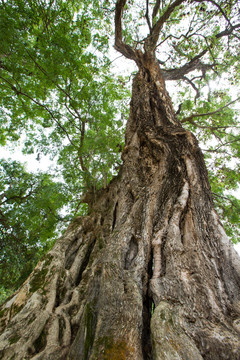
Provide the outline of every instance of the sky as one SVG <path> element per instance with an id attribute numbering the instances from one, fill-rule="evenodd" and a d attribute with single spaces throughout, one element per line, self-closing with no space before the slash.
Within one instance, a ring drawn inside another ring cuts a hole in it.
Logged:
<path id="1" fill-rule="evenodd" d="M 46 171 L 54 165 L 54 162 L 50 160 L 47 156 L 42 156 L 40 160 L 35 159 L 37 158 L 36 154 L 24 155 L 22 154 L 20 145 L 13 150 L 8 149 L 3 147 L 1 149 L 1 157 L 7 159 L 9 158 L 13 160 L 20 161 L 21 163 L 25 163 L 26 170 L 30 172 L 34 172 L 36 173 L 40 171 Z"/>
<path id="2" fill-rule="evenodd" d="M 234 245 L 235 250 L 237 251 L 240 256 L 240 243 L 236 244 L 238 245 Z"/>

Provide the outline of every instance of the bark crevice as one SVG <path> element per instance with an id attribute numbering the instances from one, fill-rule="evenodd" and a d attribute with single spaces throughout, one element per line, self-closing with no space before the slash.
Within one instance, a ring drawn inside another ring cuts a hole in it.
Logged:
<path id="1" fill-rule="evenodd" d="M 125 270 L 129 270 L 131 267 L 138 253 L 138 241 L 134 235 L 132 235 L 129 245 L 128 251 L 127 251 L 125 260 L 125 264 L 124 268 Z"/>
<path id="2" fill-rule="evenodd" d="M 151 323 L 151 318 L 155 308 L 155 305 L 152 296 L 150 288 L 150 280 L 152 277 L 154 269 L 154 264 L 153 251 L 151 251 L 151 255 L 148 264 L 147 270 L 148 278 L 147 287 L 144 295 L 143 296 L 143 314 L 142 312 L 143 320 L 142 341 L 142 346 L 143 360 L 153 360 L 152 353 L 151 329 L 150 325 Z"/>
<path id="3" fill-rule="evenodd" d="M 114 209 L 113 215 L 112 226 L 112 232 L 114 230 L 116 223 L 117 218 L 117 214 L 118 202 L 116 202 Z"/>
<path id="4" fill-rule="evenodd" d="M 85 255 L 84 260 L 83 260 L 78 272 L 77 277 L 76 275 L 75 284 L 73 284 L 77 287 L 80 283 L 81 282 L 83 273 L 87 266 L 89 262 L 90 257 L 96 243 L 96 238 L 94 238 L 90 244 Z"/>

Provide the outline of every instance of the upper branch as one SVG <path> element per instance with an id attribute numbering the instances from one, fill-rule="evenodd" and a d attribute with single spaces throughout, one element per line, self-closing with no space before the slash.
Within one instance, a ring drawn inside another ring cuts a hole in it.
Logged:
<path id="1" fill-rule="evenodd" d="M 120 52 L 126 57 L 135 61 L 137 60 L 136 54 L 132 47 L 124 43 L 122 37 L 122 16 L 124 7 L 126 3 L 126 0 L 118 0 L 116 4 L 115 13 L 115 49 Z"/>
<path id="2" fill-rule="evenodd" d="M 181 67 L 179 68 L 164 70 L 162 70 L 163 76 L 165 80 L 177 80 L 181 79 L 187 74 L 195 70 L 199 70 L 203 72 L 205 72 L 213 67 L 211 64 L 205 64 L 200 61 L 199 56 L 196 56 L 190 61 Z M 203 52 L 204 53 L 208 52 L 207 51 L 207 50 Z"/>
<path id="3" fill-rule="evenodd" d="M 10 202 L 14 200 L 18 200 L 17 199 L 21 201 L 22 202 L 24 201 L 29 197 L 35 193 L 37 192 L 34 189 L 33 191 L 33 187 L 31 184 L 31 189 L 30 189 L 28 194 L 24 195 L 15 195 L 8 197 L 7 197 L 6 193 L 1 194 L 6 198 L 6 199 L 1 202 L 0 204 L 2 205 L 8 202 Z"/>
<path id="4" fill-rule="evenodd" d="M 160 0 L 156 0 L 156 2 L 153 9 L 152 17 L 152 21 L 154 24 L 154 20 L 159 10 L 160 6 Z"/>
<path id="5" fill-rule="evenodd" d="M 176 80 L 183 79 L 184 76 L 190 72 L 194 71 L 195 70 L 199 70 L 203 72 L 204 74 L 207 70 L 214 69 L 215 64 L 214 63 L 210 64 L 205 64 L 199 60 L 203 57 L 203 56 L 209 52 L 211 52 L 212 46 L 213 48 L 213 43 L 210 43 L 209 45 L 198 54 L 195 56 L 188 62 L 181 67 L 179 68 L 172 69 L 162 70 L 163 76 L 165 80 Z M 231 35 L 234 31 L 236 29 L 240 28 L 240 24 L 236 24 L 236 25 L 229 27 L 231 28 L 228 27 L 224 30 L 216 34 L 216 39 L 220 39 L 226 36 L 227 36 Z"/>
<path id="6" fill-rule="evenodd" d="M 218 34 L 217 33 L 216 38 L 220 38 L 224 36 L 227 36 L 232 34 L 234 30 L 240 28 L 240 23 L 238 24 L 237 24 L 233 26 L 233 25 L 228 27 L 224 30 Z"/>
<path id="7" fill-rule="evenodd" d="M 146 38 L 144 46 L 146 52 L 151 52 L 155 50 L 159 36 L 161 30 L 164 24 L 168 19 L 172 13 L 175 9 L 177 7 L 187 0 L 175 0 L 167 9 L 164 13 L 157 21 L 153 27 L 152 30 L 151 34 Z M 158 12 L 159 6 L 156 7 L 156 8 Z"/>
<path id="8" fill-rule="evenodd" d="M 146 11 L 145 15 L 146 19 L 149 29 L 150 33 L 152 29 L 149 17 L 149 0 L 146 0 Z"/>
<path id="9" fill-rule="evenodd" d="M 223 16 L 230 26 L 232 26 L 230 21 L 227 16 L 224 12 L 220 5 L 218 4 L 213 0 L 206 0 L 204 1 L 209 2 L 211 3 L 218 8 L 218 9 Z M 203 1 L 201 0 L 195 0 L 193 1 L 201 3 Z"/>
<path id="10" fill-rule="evenodd" d="M 214 111 L 206 113 L 195 113 L 181 120 L 181 124 L 182 123 L 188 122 L 199 127 L 200 126 L 196 124 L 193 119 L 196 118 L 210 116 L 222 111 L 223 110 L 231 105 L 236 102 L 240 100 L 240 97 L 239 97 L 219 108 Z"/>

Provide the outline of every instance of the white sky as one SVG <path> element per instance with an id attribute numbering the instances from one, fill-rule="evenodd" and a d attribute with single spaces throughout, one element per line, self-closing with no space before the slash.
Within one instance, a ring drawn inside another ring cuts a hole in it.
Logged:
<path id="1" fill-rule="evenodd" d="M 235 250 L 237 251 L 240 256 L 240 243 L 236 244 L 238 245 L 234 245 Z"/>
<path id="2" fill-rule="evenodd" d="M 24 155 L 22 154 L 20 145 L 13 150 L 10 150 L 6 148 L 2 147 L 1 148 L 1 152 L 0 154 L 1 158 L 10 159 L 18 161 L 25 164 L 26 168 L 27 171 L 36 173 L 40 171 L 47 171 L 54 164 L 48 157 L 44 156 L 41 157 L 40 161 L 36 160 L 36 154 Z"/>

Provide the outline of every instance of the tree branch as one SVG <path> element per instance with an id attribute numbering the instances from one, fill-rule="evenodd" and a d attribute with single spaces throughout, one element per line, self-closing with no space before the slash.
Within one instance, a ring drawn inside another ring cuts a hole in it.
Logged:
<path id="1" fill-rule="evenodd" d="M 227 28 L 221 32 L 216 35 L 217 40 L 218 39 L 224 36 L 227 36 L 232 34 L 234 30 L 240 28 L 240 23 L 233 26 L 229 26 L 231 27 Z"/>
<path id="2" fill-rule="evenodd" d="M 88 170 L 86 166 L 84 165 L 83 156 L 82 158 L 82 153 L 81 153 L 84 141 L 85 133 L 85 121 L 82 122 L 82 127 L 80 139 L 80 144 L 78 150 L 78 156 L 80 163 L 82 171 L 88 172 Z"/>
<path id="3" fill-rule="evenodd" d="M 216 193 L 212 193 L 213 195 L 214 196 L 220 198 L 221 198 L 230 202 L 232 206 L 231 205 L 231 210 L 233 207 L 237 208 L 236 204 L 232 201 L 229 197 L 221 195 Z M 222 210 L 226 210 L 224 209 L 226 208 L 222 207 L 221 206 Z"/>
<path id="4" fill-rule="evenodd" d="M 199 59 L 209 50 L 206 49 L 196 56 L 190 61 L 181 67 L 179 68 L 174 69 L 162 70 L 162 74 L 164 79 L 167 80 L 178 80 L 183 79 L 184 76 L 189 73 L 195 70 L 201 70 L 202 72 L 206 72 L 207 70 L 212 69 L 213 65 L 211 64 L 206 64 L 202 63 Z"/>
<path id="5" fill-rule="evenodd" d="M 192 80 L 188 79 L 186 76 L 183 76 L 182 79 L 189 83 L 195 91 L 196 93 L 195 99 L 195 103 L 196 103 L 196 99 L 200 97 L 200 92 L 199 90 Z"/>
<path id="6" fill-rule="evenodd" d="M 213 69 L 214 65 L 215 64 L 205 64 L 200 61 L 200 60 L 207 52 L 211 51 L 213 44 L 209 44 L 207 47 L 194 57 L 187 63 L 181 67 L 177 69 L 172 69 L 162 70 L 162 73 L 165 80 L 179 80 L 183 78 L 183 76 L 195 70 L 200 70 L 203 72 L 205 72 L 210 69 Z M 219 39 L 225 36 L 232 34 L 235 29 L 240 28 L 240 24 L 236 24 L 235 26 L 231 26 L 231 28 L 227 28 L 223 31 L 217 34 L 215 38 Z"/>
<path id="7" fill-rule="evenodd" d="M 153 10 L 152 17 L 152 22 L 154 25 L 154 20 L 159 10 L 160 6 L 160 0 L 156 0 Z"/>
<path id="8" fill-rule="evenodd" d="M 23 196 L 24 195 L 16 195 L 9 197 L 4 193 L 3 195 L 6 199 L 0 203 L 2 205 L 12 200 L 14 200 L 18 199 L 22 201 L 24 201 L 33 194 L 37 192 L 34 189 L 33 191 L 33 187 L 31 184 L 31 190 L 30 188 L 29 193 Z"/>
<path id="9" fill-rule="evenodd" d="M 145 40 L 144 46 L 145 52 L 151 52 L 155 50 L 159 36 L 161 30 L 164 24 L 170 16 L 175 9 L 177 7 L 187 0 L 176 0 L 170 5 L 169 5 L 167 9 L 163 15 L 161 16 L 153 27 L 151 33 Z M 156 6 L 157 11 L 159 9 L 159 7 L 157 8 Z"/>
<path id="10" fill-rule="evenodd" d="M 135 52 L 132 48 L 132 47 L 124 43 L 122 37 L 122 16 L 124 7 L 126 3 L 126 0 L 118 0 L 116 4 L 115 13 L 115 49 L 121 53 L 127 58 L 137 61 L 136 53 Z"/>
<path id="11" fill-rule="evenodd" d="M 240 100 L 240 97 L 239 97 L 234 100 L 221 107 L 214 111 L 206 113 L 200 114 L 201 113 L 197 113 L 190 115 L 191 116 L 185 118 L 181 120 L 181 123 L 189 122 L 193 124 L 194 125 L 198 126 L 197 124 L 193 122 L 193 119 L 199 117 L 201 117 L 210 116 L 222 111 L 224 108 L 228 107 L 232 104 L 239 100 Z"/>
<path id="12" fill-rule="evenodd" d="M 211 3 L 218 8 L 218 9 L 223 16 L 230 26 L 232 26 L 229 19 L 228 18 L 224 12 L 219 4 L 218 4 L 213 0 L 205 0 L 206 2 L 210 2 Z M 196 2 L 202 3 L 203 1 L 201 0 L 193 0 Z"/>
<path id="13" fill-rule="evenodd" d="M 152 29 L 149 17 L 149 0 L 146 0 L 146 11 L 145 16 L 149 29 L 150 33 Z"/>
<path id="14" fill-rule="evenodd" d="M 221 145 L 218 146 L 214 149 L 202 149 L 203 151 L 213 153 L 217 153 L 220 148 L 224 146 L 238 142 L 239 142 L 240 138 L 240 136 L 236 137 L 234 139 L 221 144 Z M 231 156 L 233 156 L 232 153 Z"/>
<path id="15" fill-rule="evenodd" d="M 41 72 L 57 87 L 60 91 L 64 93 L 67 98 L 69 98 L 72 107 L 74 111 L 77 115 L 77 116 L 80 120 L 81 117 L 77 109 L 74 109 L 76 108 L 72 106 L 73 100 L 70 94 L 57 83 L 57 82 L 50 78 L 47 72 L 32 56 L 28 50 L 27 48 L 26 50 L 30 58 Z"/>

